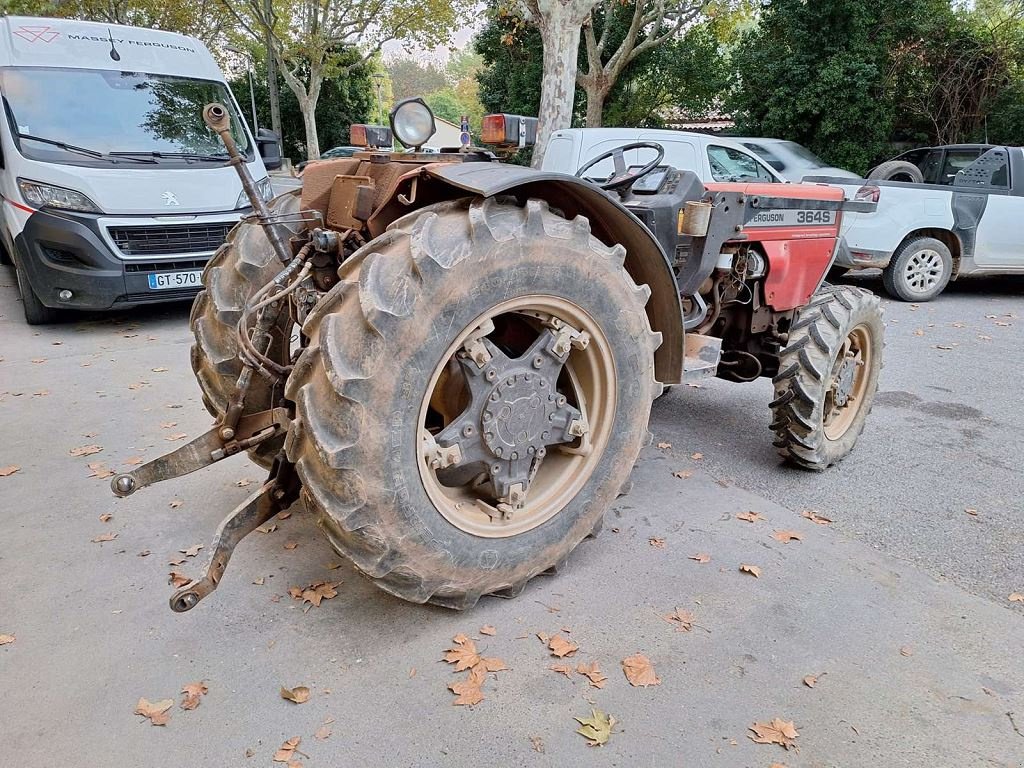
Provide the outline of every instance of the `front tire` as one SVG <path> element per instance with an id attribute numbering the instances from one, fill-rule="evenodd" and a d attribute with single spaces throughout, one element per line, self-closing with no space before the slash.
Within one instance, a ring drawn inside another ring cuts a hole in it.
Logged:
<path id="1" fill-rule="evenodd" d="M 953 269 L 953 259 L 949 248 L 939 240 L 929 237 L 920 237 L 908 241 L 899 247 L 883 271 L 883 284 L 887 293 L 893 297 L 908 302 L 924 302 L 933 299 L 943 291 L 951 278 Z"/>
<path id="2" fill-rule="evenodd" d="M 23 307 L 23 313 L 27 324 L 33 326 L 59 323 L 65 316 L 61 310 L 48 307 L 41 302 L 28 280 L 25 270 L 14 260 L 14 269 L 19 293 Z"/>
<path id="3" fill-rule="evenodd" d="M 879 298 L 865 290 L 850 286 L 827 286 L 813 296 L 811 302 L 798 312 L 791 329 L 787 345 L 780 355 L 779 373 L 773 378 L 775 397 L 770 406 L 774 417 L 771 427 L 776 435 L 775 445 L 780 455 L 793 465 L 812 470 L 824 470 L 845 458 L 853 449 L 872 407 L 882 363 L 884 326 Z"/>
<path id="4" fill-rule="evenodd" d="M 623 267 L 624 247 L 607 247 L 591 235 L 586 219 L 565 220 L 534 199 L 524 207 L 480 199 L 449 202 L 409 214 L 351 258 L 361 260 L 358 276 L 333 288 L 303 326 L 310 342 L 288 381 L 287 397 L 295 402 L 297 423 L 285 445 L 302 481 L 304 498 L 335 549 L 386 591 L 409 601 L 465 609 L 486 594 L 517 595 L 531 577 L 561 564 L 580 541 L 600 528 L 605 510 L 622 489 L 648 433 L 651 403 L 662 387 L 654 380 L 654 353 L 661 336 L 651 332 L 644 309 L 650 290 L 635 285 Z M 524 505 L 511 511 L 496 492 L 521 458 L 516 451 L 531 455 Z M 557 345 L 541 348 L 558 323 L 588 333 L 589 343 L 564 347 L 567 362 L 543 384 Z M 589 424 L 588 438 L 535 443 L 571 418 Z M 456 466 L 442 466 L 436 448 L 461 439 L 465 436 Z M 463 463 L 469 455 L 488 457 L 482 464 Z M 478 394 L 484 409 L 474 416 Z"/>

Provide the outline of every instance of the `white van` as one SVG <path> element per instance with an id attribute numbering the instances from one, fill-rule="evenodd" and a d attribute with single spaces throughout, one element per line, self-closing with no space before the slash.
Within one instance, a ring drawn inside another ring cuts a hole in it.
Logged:
<path id="1" fill-rule="evenodd" d="M 652 142 L 661 145 L 665 151 L 664 164 L 696 173 L 702 182 L 719 182 L 752 181 L 785 183 L 786 179 L 741 144 L 728 138 L 666 129 L 614 128 L 575 128 L 555 131 L 545 152 L 542 164 L 543 170 L 574 174 L 589 161 L 608 151 L 634 142 Z M 655 158 L 654 151 L 647 149 L 637 149 L 624 152 L 627 167 L 647 164 Z M 601 180 L 609 178 L 613 170 L 612 159 L 607 159 L 586 172 L 587 178 Z"/>
<path id="2" fill-rule="evenodd" d="M 107 309 L 193 297 L 199 289 L 202 268 L 240 217 L 251 210 L 235 170 L 225 164 L 226 154 L 220 139 L 205 126 L 200 113 L 206 103 L 219 100 L 230 110 L 234 136 L 265 199 L 273 195 L 261 153 L 266 153 L 269 166 L 280 165 L 280 147 L 273 133 L 262 131 L 258 140 L 252 136 L 218 66 L 203 43 L 188 36 L 134 27 L 44 18 L 0 17 L 0 93 L 4 112 L 0 122 L 0 257 L 13 261 L 27 321 L 32 324 L 56 321 L 62 309 Z"/>

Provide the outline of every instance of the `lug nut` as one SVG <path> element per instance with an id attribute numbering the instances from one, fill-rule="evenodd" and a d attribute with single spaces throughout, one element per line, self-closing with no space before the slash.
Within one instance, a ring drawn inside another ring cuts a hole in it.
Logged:
<path id="1" fill-rule="evenodd" d="M 541 368 L 543 364 L 543 357 L 537 356 L 532 360 L 533 367 L 537 368 Z"/>
<path id="2" fill-rule="evenodd" d="M 473 434 L 474 430 L 472 425 L 467 425 L 463 428 L 462 433 L 464 437 L 469 437 Z"/>

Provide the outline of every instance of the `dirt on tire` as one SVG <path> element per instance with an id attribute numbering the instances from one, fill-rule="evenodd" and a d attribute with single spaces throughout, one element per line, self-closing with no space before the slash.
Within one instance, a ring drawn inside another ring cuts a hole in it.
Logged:
<path id="1" fill-rule="evenodd" d="M 196 297 L 190 315 L 190 324 L 194 337 L 191 353 L 191 364 L 202 391 L 204 405 L 215 418 L 223 417 L 242 368 L 238 346 L 237 325 L 247 300 L 274 277 L 283 267 L 261 226 L 254 222 L 242 221 L 230 231 L 225 241 L 205 267 L 202 278 L 204 288 Z M 267 379 L 257 375 L 253 379 L 245 401 L 244 415 L 268 409 L 284 395 L 280 387 L 275 388 Z M 290 317 L 284 316 L 275 330 L 269 357 L 281 363 L 287 362 L 288 342 L 292 324 Z M 262 442 L 249 452 L 250 458 L 267 469 L 283 445 L 283 436 Z M 298 192 L 289 192 L 270 202 L 271 213 L 279 215 L 297 213 L 300 206 Z"/>
<path id="2" fill-rule="evenodd" d="M 884 327 L 880 299 L 873 294 L 857 287 L 825 285 L 798 313 L 791 328 L 787 345 L 780 354 L 779 373 L 773 378 L 775 397 L 770 406 L 774 418 L 771 427 L 776 435 L 775 446 L 781 456 L 794 465 L 811 470 L 824 470 L 845 458 L 853 448 L 871 410 L 882 365 Z M 864 328 L 871 347 L 867 372 L 866 394 L 846 431 L 836 439 L 830 438 L 824 428 L 826 397 L 832 384 L 837 357 L 847 336 L 857 328 Z"/>
<path id="3" fill-rule="evenodd" d="M 652 401 L 662 388 L 654 379 L 654 354 L 661 336 L 651 331 L 644 308 L 651 291 L 634 283 L 623 267 L 624 248 L 606 246 L 591 235 L 587 219 L 566 220 L 538 200 L 519 207 L 512 201 L 464 199 L 425 208 L 396 221 L 386 233 L 355 253 L 359 271 L 333 288 L 307 320 L 303 329 L 310 341 L 290 376 L 286 396 L 296 404 L 296 422 L 285 447 L 302 480 L 304 500 L 335 548 L 381 588 L 408 601 L 465 609 L 487 594 L 517 595 L 531 577 L 562 564 L 578 542 L 600 529 L 605 511 L 625 484 L 640 450 L 649 440 L 648 423 Z M 430 375 L 455 339 L 483 313 L 511 298 L 543 294 L 560 296 L 582 307 L 599 322 L 612 350 L 617 396 L 613 429 L 588 481 L 558 513 L 538 526 L 502 539 L 471 535 L 446 520 L 430 500 L 422 480 L 419 414 Z"/>

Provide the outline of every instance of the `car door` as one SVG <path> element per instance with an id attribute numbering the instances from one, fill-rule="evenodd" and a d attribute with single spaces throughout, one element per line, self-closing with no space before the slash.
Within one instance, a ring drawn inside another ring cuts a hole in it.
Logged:
<path id="1" fill-rule="evenodd" d="M 1011 195 L 1010 163 L 1006 148 L 999 147 L 988 151 L 974 162 L 957 173 L 953 185 L 953 207 L 958 226 L 970 227 L 972 218 L 976 218 L 974 258 L 977 265 L 987 267 L 1024 267 L 1024 230 L 1020 223 L 1024 218 L 1024 197 Z"/>

